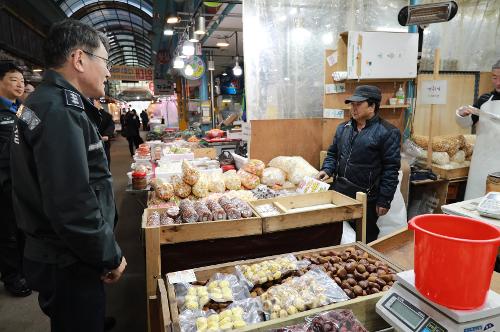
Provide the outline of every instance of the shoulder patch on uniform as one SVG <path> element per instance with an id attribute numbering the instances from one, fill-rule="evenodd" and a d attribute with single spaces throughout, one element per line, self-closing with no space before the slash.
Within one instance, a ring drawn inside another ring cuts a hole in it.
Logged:
<path id="1" fill-rule="evenodd" d="M 16 114 L 18 118 L 22 121 L 27 124 L 28 128 L 31 130 L 35 129 L 41 122 L 41 121 L 38 117 L 34 111 L 23 105 L 20 105 Z"/>
<path id="2" fill-rule="evenodd" d="M 71 106 L 80 107 L 78 108 L 84 109 L 84 106 L 83 101 L 80 95 L 77 93 L 73 91 L 66 89 L 64 89 L 64 92 L 66 101 L 66 105 Z"/>

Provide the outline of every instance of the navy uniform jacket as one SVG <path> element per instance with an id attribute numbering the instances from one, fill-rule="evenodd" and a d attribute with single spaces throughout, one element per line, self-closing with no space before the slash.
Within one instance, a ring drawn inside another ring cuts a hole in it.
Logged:
<path id="1" fill-rule="evenodd" d="M 18 121 L 11 146 L 11 165 L 14 207 L 19 227 L 26 233 L 25 257 L 38 262 L 67 266 L 75 262 L 82 262 L 102 271 L 114 269 L 119 266 L 122 256 L 120 248 L 115 239 L 113 230 L 116 214 L 111 175 L 108 168 L 101 138 L 92 119 L 99 111 L 57 72 L 48 70 L 42 82 L 19 109 L 17 113 Z"/>

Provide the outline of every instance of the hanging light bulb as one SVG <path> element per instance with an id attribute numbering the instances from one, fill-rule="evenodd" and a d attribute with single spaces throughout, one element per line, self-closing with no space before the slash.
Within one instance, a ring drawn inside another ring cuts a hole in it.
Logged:
<path id="1" fill-rule="evenodd" d="M 166 22 L 169 24 L 176 24 L 180 22 L 180 18 L 177 15 L 173 14 L 169 14 L 167 17 Z"/>
<path id="2" fill-rule="evenodd" d="M 193 43 L 189 41 L 185 41 L 182 48 L 182 53 L 187 56 L 191 56 L 194 55 L 195 48 L 194 47 Z"/>
<path id="3" fill-rule="evenodd" d="M 185 75 L 189 76 L 193 75 L 194 71 L 192 66 L 188 64 L 188 66 L 187 64 L 184 70 Z"/>
<path id="4" fill-rule="evenodd" d="M 199 42 L 198 36 L 195 33 L 193 27 L 189 27 L 188 30 L 188 40 L 193 43 L 195 43 Z"/>
<path id="5" fill-rule="evenodd" d="M 234 59 L 236 59 L 236 61 L 235 65 L 232 70 L 235 77 L 236 76 L 241 76 L 242 74 L 242 69 L 239 64 L 239 58 L 238 56 Z"/>
<path id="6" fill-rule="evenodd" d="M 225 71 L 224 73 L 223 71 L 222 76 L 227 76 L 228 75 Z"/>
<path id="7" fill-rule="evenodd" d="M 220 41 L 222 42 L 217 42 L 216 45 L 218 47 L 226 47 L 230 45 L 227 41 Z"/>
<path id="8" fill-rule="evenodd" d="M 198 35 L 203 35 L 206 33 L 205 20 L 205 19 L 202 15 L 198 16 L 194 33 Z"/>
<path id="9" fill-rule="evenodd" d="M 184 60 L 178 56 L 177 56 L 174 61 L 173 68 L 179 69 L 184 67 Z"/>
<path id="10" fill-rule="evenodd" d="M 168 36 L 172 36 L 174 34 L 174 30 L 170 28 L 166 28 L 164 31 L 164 35 Z"/>

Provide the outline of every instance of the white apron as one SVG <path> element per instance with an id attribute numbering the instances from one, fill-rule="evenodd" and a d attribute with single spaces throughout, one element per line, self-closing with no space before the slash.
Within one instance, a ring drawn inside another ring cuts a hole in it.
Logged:
<path id="1" fill-rule="evenodd" d="M 499 147 L 500 139 L 500 100 L 492 101 L 493 94 L 488 101 L 481 106 L 479 119 L 476 130 L 476 140 L 472 157 L 465 196 L 465 200 L 481 197 L 485 195 L 486 187 L 486 181 L 488 174 L 500 171 L 500 151 Z"/>

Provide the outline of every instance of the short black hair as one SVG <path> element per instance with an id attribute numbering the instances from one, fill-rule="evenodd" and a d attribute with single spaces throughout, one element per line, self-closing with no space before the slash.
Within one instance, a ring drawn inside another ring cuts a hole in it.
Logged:
<path id="1" fill-rule="evenodd" d="M 53 24 L 45 41 L 43 47 L 43 57 L 46 68 L 59 68 L 63 66 L 71 52 L 76 48 L 81 48 L 89 52 L 94 52 L 100 45 L 101 41 L 107 51 L 109 51 L 109 43 L 106 36 L 101 32 L 86 24 L 73 19 L 67 19 Z"/>
<path id="2" fill-rule="evenodd" d="M 379 111 L 380 107 L 380 100 L 375 99 L 371 98 L 369 98 L 365 101 L 367 101 L 369 107 L 374 106 L 375 108 L 375 113 L 377 113 Z"/>
<path id="3" fill-rule="evenodd" d="M 0 80 L 2 80 L 5 76 L 7 73 L 14 72 L 18 72 L 22 74 L 23 74 L 23 71 L 22 70 L 15 62 L 11 61 L 1 61 L 0 64 Z"/>

